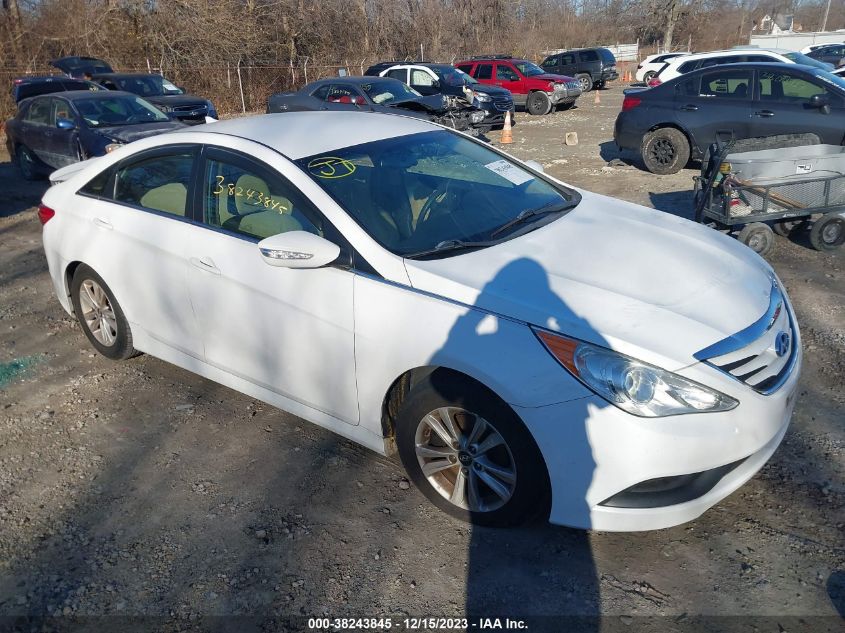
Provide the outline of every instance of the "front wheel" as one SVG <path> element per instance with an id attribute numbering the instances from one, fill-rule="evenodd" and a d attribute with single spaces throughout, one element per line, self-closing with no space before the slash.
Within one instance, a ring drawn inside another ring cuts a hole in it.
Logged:
<path id="1" fill-rule="evenodd" d="M 137 353 L 133 348 L 131 330 L 123 312 L 110 289 L 101 277 L 87 265 L 82 264 L 76 269 L 71 284 L 71 297 L 75 313 L 84 333 L 94 347 L 104 356 L 113 360 L 122 360 L 130 358 Z"/>
<path id="2" fill-rule="evenodd" d="M 758 222 L 754 222 L 743 227 L 738 236 L 737 239 L 761 256 L 771 253 L 774 247 L 774 235 L 770 226 L 764 223 Z"/>
<path id="3" fill-rule="evenodd" d="M 689 143 L 685 135 L 679 129 L 666 127 L 647 133 L 643 139 L 641 150 L 642 158 L 648 171 L 660 175 L 674 174 L 681 170 L 689 160 L 691 151 Z"/>
<path id="4" fill-rule="evenodd" d="M 551 100 L 546 93 L 540 91 L 536 91 L 529 94 L 526 103 L 526 108 L 530 115 L 540 116 L 548 114 L 551 110 L 552 106 Z"/>
<path id="5" fill-rule="evenodd" d="M 400 408 L 396 428 L 396 438 L 400 458 L 410 478 L 430 501 L 450 515 L 475 524 L 498 526 L 510 526 L 523 523 L 548 509 L 549 485 L 545 463 L 533 438 L 513 411 L 494 395 L 471 381 L 452 375 L 435 372 L 414 387 Z"/>
<path id="6" fill-rule="evenodd" d="M 578 82 L 582 92 L 583 93 L 589 92 L 593 86 L 593 82 L 591 77 L 587 74 L 579 74 L 574 77 Z"/>
<path id="7" fill-rule="evenodd" d="M 30 150 L 25 145 L 19 145 L 16 151 L 16 163 L 19 171 L 24 179 L 29 181 L 33 181 L 38 179 L 40 175 L 36 165 L 36 159 Z"/>
<path id="8" fill-rule="evenodd" d="M 833 250 L 841 246 L 845 243 L 845 220 L 842 216 L 835 214 L 830 214 L 821 217 L 813 223 L 810 233 L 810 242 L 815 249 L 824 252 Z"/>

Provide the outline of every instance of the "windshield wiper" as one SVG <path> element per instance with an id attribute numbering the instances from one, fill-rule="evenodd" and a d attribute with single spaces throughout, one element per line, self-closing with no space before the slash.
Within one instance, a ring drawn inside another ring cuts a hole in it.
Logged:
<path id="1" fill-rule="evenodd" d="M 521 212 L 514 218 L 492 232 L 489 237 L 494 237 L 500 234 L 510 228 L 517 225 L 522 224 L 533 218 L 544 215 L 565 211 L 571 206 L 566 203 L 554 202 L 545 205 L 536 209 L 528 209 Z"/>
<path id="2" fill-rule="evenodd" d="M 404 255 L 406 259 L 415 259 L 426 256 L 435 254 L 439 254 L 451 251 L 479 248 L 483 248 L 491 246 L 497 243 L 493 241 L 464 241 L 456 239 L 445 240 L 437 244 L 434 248 Z"/>

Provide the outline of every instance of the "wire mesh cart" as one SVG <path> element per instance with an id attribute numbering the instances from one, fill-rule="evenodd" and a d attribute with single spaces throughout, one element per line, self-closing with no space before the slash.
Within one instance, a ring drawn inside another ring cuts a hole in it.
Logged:
<path id="1" fill-rule="evenodd" d="M 830 251 L 845 244 L 845 147 L 819 144 L 795 145 L 796 138 L 787 138 L 782 142 L 770 137 L 713 144 L 703 162 L 701 175 L 695 177 L 695 218 L 698 222 L 715 224 L 716 228 L 732 231 L 739 229 L 738 239 L 761 255 L 771 252 L 775 242 L 773 231 L 785 237 L 796 231 L 810 229 L 810 244 L 819 251 Z"/>

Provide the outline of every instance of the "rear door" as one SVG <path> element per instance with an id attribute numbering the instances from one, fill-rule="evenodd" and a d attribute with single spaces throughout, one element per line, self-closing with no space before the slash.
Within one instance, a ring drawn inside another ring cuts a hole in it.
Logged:
<path id="1" fill-rule="evenodd" d="M 396 79 L 404 83 L 408 83 L 408 67 L 401 67 L 399 68 L 394 68 L 386 72 L 383 76 L 390 78 Z"/>
<path id="2" fill-rule="evenodd" d="M 675 88 L 675 115 L 678 122 L 693 138 L 699 149 L 703 151 L 710 144 L 719 138 L 748 138 L 750 134 L 750 115 L 753 103 L 752 85 L 753 71 L 743 69 L 718 68 L 695 75 L 687 80 L 680 80 Z"/>
<path id="3" fill-rule="evenodd" d="M 845 100 L 841 94 L 819 80 L 806 75 L 777 69 L 772 71 L 762 70 L 758 71 L 758 97 L 751 116 L 751 136 L 759 136 L 792 133 L 814 133 L 818 135 L 822 143 L 840 145 L 845 139 Z M 822 95 L 826 100 L 831 112 L 826 113 L 820 108 L 810 106 L 810 99 L 815 95 Z"/>
<path id="4" fill-rule="evenodd" d="M 24 145 L 42 161 L 48 165 L 55 167 L 50 152 L 51 140 L 53 128 L 51 121 L 53 117 L 53 109 L 51 97 L 37 97 L 31 101 L 25 114 L 20 123 L 20 132 L 18 141 Z"/>

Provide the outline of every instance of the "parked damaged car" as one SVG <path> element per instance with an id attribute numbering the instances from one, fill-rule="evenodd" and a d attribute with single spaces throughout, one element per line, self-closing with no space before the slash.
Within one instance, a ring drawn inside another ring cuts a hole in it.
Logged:
<path id="1" fill-rule="evenodd" d="M 365 111 L 392 114 L 401 114 L 434 122 L 461 131 L 476 135 L 486 115 L 484 111 L 471 105 L 464 97 L 443 95 L 424 96 L 400 81 L 388 77 L 348 76 L 324 79 L 309 83 L 298 91 L 274 94 L 268 100 L 267 113 L 306 111 Z"/>
<path id="2" fill-rule="evenodd" d="M 109 63 L 101 59 L 87 56 L 67 56 L 51 61 L 50 65 L 59 70 L 70 77 L 77 78 L 85 78 L 86 75 L 90 76 L 95 74 L 115 72 Z"/>
<path id="3" fill-rule="evenodd" d="M 17 115 L 6 122 L 7 151 L 24 179 L 33 180 L 56 169 L 96 156 L 101 156 L 124 144 L 142 138 L 185 127 L 182 123 L 172 121 L 156 107 L 133 94 L 122 92 L 78 90 L 33 97 L 20 102 Z"/>
<path id="4" fill-rule="evenodd" d="M 201 124 L 206 122 L 206 117 L 218 119 L 217 111 L 211 101 L 194 95 L 186 94 L 182 88 L 178 87 L 161 75 L 157 74 L 135 73 L 105 73 L 93 75 L 93 80 L 110 90 L 120 90 L 132 93 L 142 97 L 176 120 L 189 124 Z"/>

